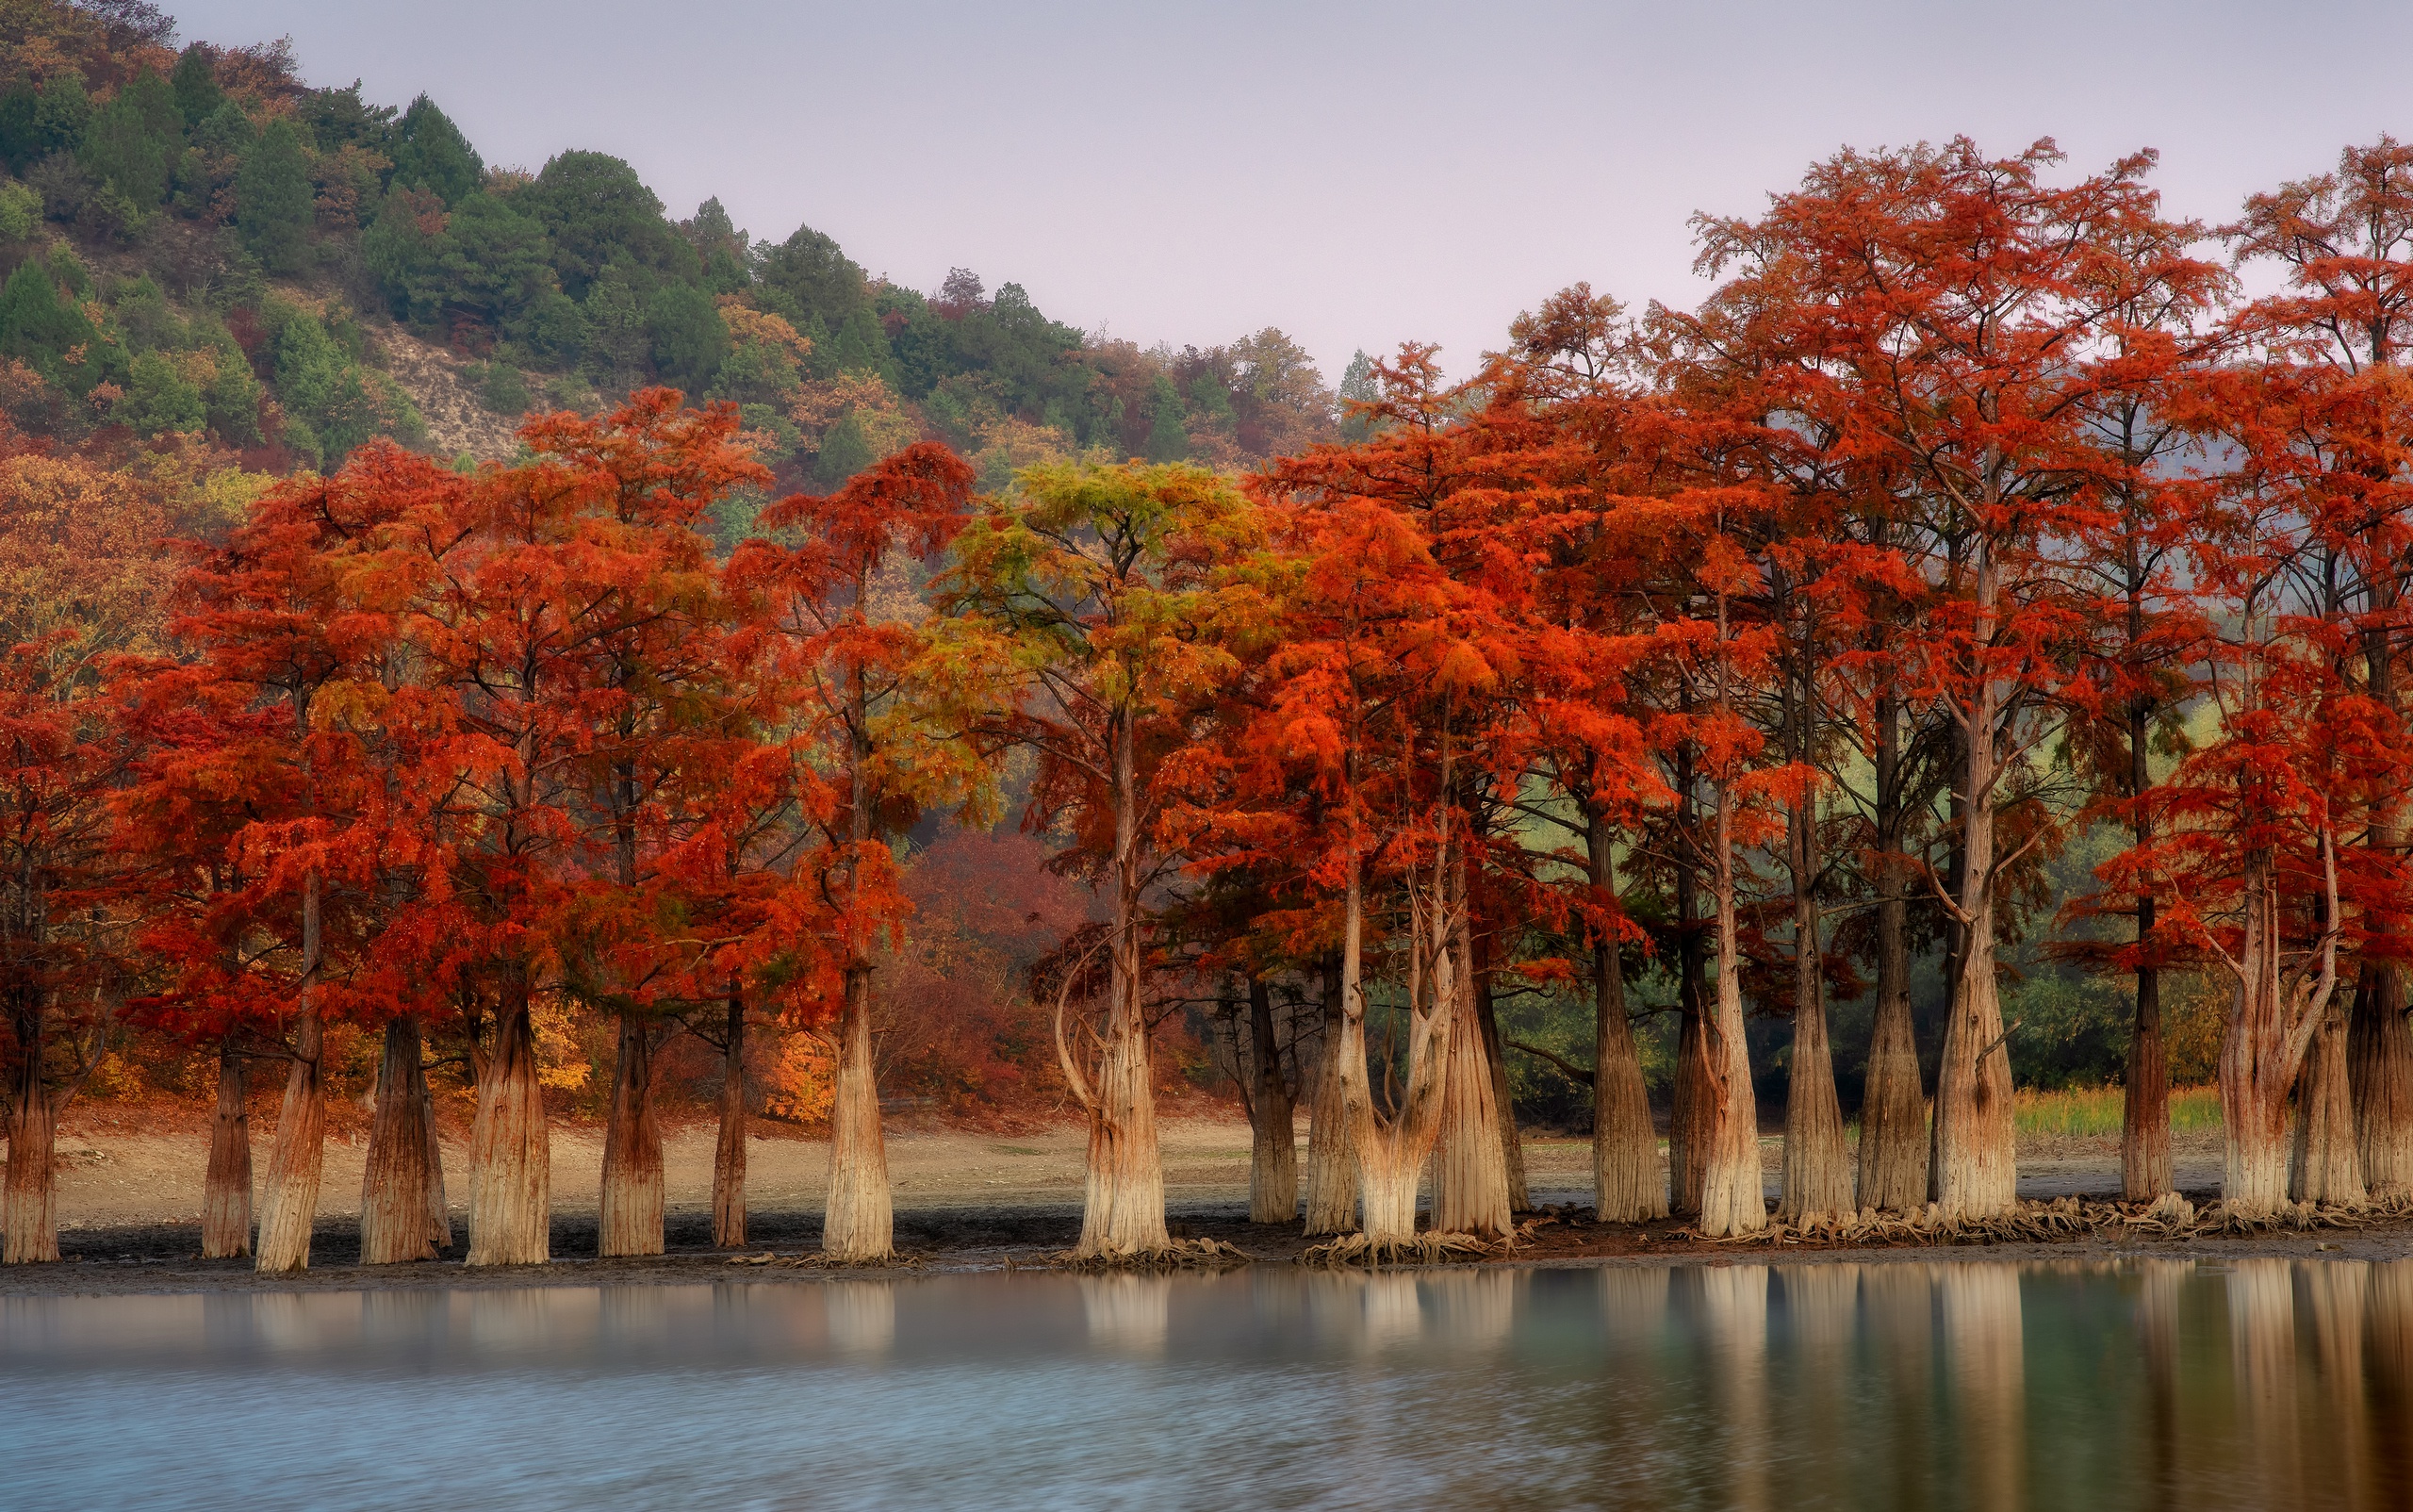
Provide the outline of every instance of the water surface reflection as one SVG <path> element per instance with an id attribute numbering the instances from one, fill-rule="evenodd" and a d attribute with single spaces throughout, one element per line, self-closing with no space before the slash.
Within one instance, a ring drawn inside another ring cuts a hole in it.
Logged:
<path id="1" fill-rule="evenodd" d="M 520 1506 L 895 1505 L 1704 1507 L 2396 1506 L 2413 1494 L 2413 1263 L 2245 1258 L 2214 1263 L 1755 1265 L 1331 1275 L 1268 1266 L 1218 1277 L 958 1275 L 909 1281 L 0 1300 L 0 1442 L 18 1505 L 333 1506 L 410 1504 L 438 1482 L 478 1501 Z"/>

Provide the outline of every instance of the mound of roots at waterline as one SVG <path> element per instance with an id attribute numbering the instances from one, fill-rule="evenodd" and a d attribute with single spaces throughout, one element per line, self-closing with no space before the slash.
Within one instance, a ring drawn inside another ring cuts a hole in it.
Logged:
<path id="1" fill-rule="evenodd" d="M 2413 1196 L 2353 1204 L 2301 1202 L 2257 1213 L 2216 1202 L 2200 1208 L 2183 1196 L 2168 1194 L 2150 1203 L 2088 1202 L 2073 1196 L 2022 1203 L 2011 1211 L 1982 1216 L 1947 1214 L 1934 1202 L 1898 1213 L 1863 1209 L 1847 1215 L 1811 1214 L 1792 1222 L 1777 1219 L 1756 1232 L 1713 1237 L 1689 1228 L 1679 1229 L 1673 1238 L 1724 1245 L 1784 1246 L 1807 1243 L 1872 1246 L 1916 1246 L 2064 1241 L 2093 1239 L 2180 1239 L 2356 1228 L 2413 1215 Z"/>
<path id="2" fill-rule="evenodd" d="M 807 1252 L 782 1257 L 773 1251 L 756 1255 L 731 1256 L 726 1263 L 732 1265 L 833 1271 L 922 1271 L 929 1268 L 932 1257 L 925 1255 L 895 1253 L 882 1257 L 865 1259 L 844 1258 L 815 1252 Z"/>
<path id="3" fill-rule="evenodd" d="M 1129 1272 L 1221 1271 L 1252 1264 L 1256 1257 L 1233 1244 L 1209 1238 L 1188 1239 L 1174 1238 L 1161 1246 L 1127 1249 L 1108 1248 L 1086 1255 L 1077 1251 L 1056 1252 L 1047 1256 L 1042 1265 L 1035 1268 L 1026 1263 L 1011 1266 L 1015 1269 L 1040 1268 L 1094 1274 Z"/>
<path id="4" fill-rule="evenodd" d="M 1531 1241 L 1540 1227 L 1561 1221 L 1555 1212 L 1545 1212 L 1518 1224 L 1514 1232 L 1495 1240 L 1466 1233 L 1422 1231 L 1403 1239 L 1372 1239 L 1361 1232 L 1346 1234 L 1305 1249 L 1295 1262 L 1310 1268 L 1338 1269 L 1396 1265 L 1425 1265 L 1477 1262 L 1513 1253 L 1519 1245 Z"/>

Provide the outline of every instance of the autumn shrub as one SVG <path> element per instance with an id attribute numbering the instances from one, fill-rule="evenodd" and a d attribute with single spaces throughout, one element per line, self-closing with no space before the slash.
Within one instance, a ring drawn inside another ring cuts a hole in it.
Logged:
<path id="1" fill-rule="evenodd" d="M 834 1099 L 837 1057 L 827 1036 L 809 1030 L 793 1030 L 780 1037 L 777 1051 L 763 1076 L 763 1102 L 769 1115 L 815 1129 L 825 1126 Z"/>

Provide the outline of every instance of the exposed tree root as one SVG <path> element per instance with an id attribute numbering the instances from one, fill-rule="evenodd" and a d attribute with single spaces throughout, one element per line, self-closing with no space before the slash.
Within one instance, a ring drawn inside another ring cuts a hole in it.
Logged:
<path id="1" fill-rule="evenodd" d="M 1518 1224 L 1510 1235 L 1496 1241 L 1461 1233 L 1419 1232 L 1408 1240 L 1373 1241 L 1361 1232 L 1342 1235 L 1305 1250 L 1295 1263 L 1312 1268 L 1335 1269 L 1393 1265 L 1427 1265 L 1474 1262 L 1507 1253 L 1532 1239 L 1538 1227 L 1560 1221 L 1556 1212 L 1548 1212 Z"/>
<path id="2" fill-rule="evenodd" d="M 1188 1270 L 1221 1271 L 1253 1263 L 1255 1257 L 1230 1243 L 1207 1239 L 1171 1239 L 1162 1249 L 1110 1251 L 1085 1257 L 1071 1251 L 1057 1252 L 1046 1257 L 1044 1268 L 1092 1274 Z M 1038 1268 L 1017 1263 L 1014 1269 Z"/>
<path id="3" fill-rule="evenodd" d="M 1729 1245 L 1786 1245 L 1813 1242 L 1880 1246 L 2048 1242 L 2102 1236 L 2173 1239 L 2357 1227 L 2413 1215 L 2413 1197 L 2354 1205 L 2301 1203 L 2257 1214 L 2232 1212 L 2220 1203 L 2202 1209 L 2177 1194 L 2167 1194 L 2149 1204 L 2086 1202 L 2075 1197 L 2022 1204 L 2012 1211 L 1989 1217 L 1946 1217 L 1935 1203 L 1895 1213 L 1864 1208 L 1856 1213 L 1806 1215 L 1794 1224 L 1774 1221 L 1765 1230 L 1713 1239 L 1691 1229 L 1677 1230 L 1676 1238 Z"/>
<path id="4" fill-rule="evenodd" d="M 732 1265 L 770 1266 L 834 1271 L 880 1271 L 927 1269 L 930 1263 L 930 1257 L 895 1253 L 884 1257 L 857 1260 L 837 1259 L 818 1252 L 810 1252 L 791 1257 L 782 1257 L 767 1252 L 761 1255 L 740 1255 L 730 1257 L 726 1263 Z"/>

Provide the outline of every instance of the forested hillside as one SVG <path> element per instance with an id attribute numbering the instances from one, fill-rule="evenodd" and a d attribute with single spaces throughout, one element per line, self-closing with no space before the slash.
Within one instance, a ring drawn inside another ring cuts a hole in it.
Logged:
<path id="1" fill-rule="evenodd" d="M 1021 466 L 1087 454 L 1232 466 L 1290 452 L 1333 432 L 1335 397 L 1304 352 L 1272 327 L 1203 352 L 1092 338 L 1039 311 L 1022 288 L 959 269 L 928 293 L 869 277 L 830 238 L 804 225 L 777 240 L 750 238 L 713 199 L 674 220 L 629 161 L 572 149 L 528 168 L 490 163 L 425 94 L 402 106 L 364 99 L 359 87 L 312 87 L 285 45 L 176 44 L 172 19 L 140 0 L 10 0 L 0 11 L 7 84 L 0 99 L 0 257 L 10 269 L 0 300 L 0 403 L 20 431 L 77 448 L 203 443 L 254 472 L 332 468 L 372 436 L 441 452 L 473 435 L 491 446 L 530 408 L 594 410 L 650 383 L 738 405 L 759 452 L 785 485 L 832 485 L 918 438 L 946 441 L 993 486 Z M 503 423 L 482 428 L 442 411 L 466 395 Z M 451 359 L 431 366 L 419 343 Z"/>

